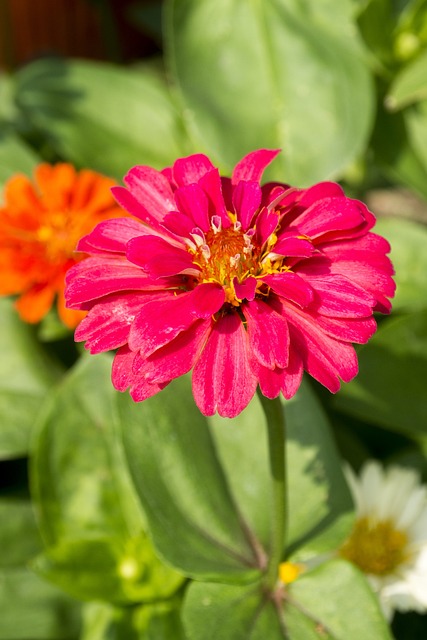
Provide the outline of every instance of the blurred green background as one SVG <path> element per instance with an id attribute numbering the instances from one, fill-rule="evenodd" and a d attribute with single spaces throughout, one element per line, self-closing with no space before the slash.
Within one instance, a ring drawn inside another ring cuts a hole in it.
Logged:
<path id="1" fill-rule="evenodd" d="M 160 169 L 193 152 L 206 152 L 225 174 L 246 153 L 258 147 L 283 148 L 266 178 L 301 186 L 328 179 L 340 181 L 349 196 L 363 199 L 379 218 L 377 230 L 391 241 L 398 288 L 391 318 L 379 318 L 379 331 L 369 344 L 359 349 L 360 375 L 333 397 L 314 384 L 315 395 L 325 410 L 341 456 L 357 469 L 368 456 L 413 467 L 427 480 L 427 2 L 423 0 L 138 0 L 0 0 L 0 185 L 17 171 L 29 174 L 39 161 L 64 161 L 99 171 L 120 180 L 133 164 L 148 164 Z M 145 525 L 111 419 L 108 358 L 89 366 L 53 314 L 35 328 L 19 322 L 9 300 L 0 300 L 0 640 L 112 639 L 179 640 L 182 632 L 177 615 L 184 587 L 181 577 L 161 563 L 140 531 Z M 419 640 L 427 636 L 426 615 L 396 614 L 392 629 L 397 640 Z"/>

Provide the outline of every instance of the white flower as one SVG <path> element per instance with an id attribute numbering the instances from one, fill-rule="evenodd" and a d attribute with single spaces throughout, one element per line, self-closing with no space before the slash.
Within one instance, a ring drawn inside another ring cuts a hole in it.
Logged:
<path id="1" fill-rule="evenodd" d="M 427 487 L 421 484 L 419 476 L 415 471 L 397 467 L 382 468 L 380 464 L 374 461 L 369 461 L 364 465 L 359 478 L 347 467 L 346 473 L 353 496 L 356 512 L 356 519 L 352 532 L 340 550 L 340 555 L 355 563 L 365 574 L 379 597 L 384 614 L 390 621 L 395 610 L 403 611 L 414 610 L 421 612 L 427 611 Z"/>

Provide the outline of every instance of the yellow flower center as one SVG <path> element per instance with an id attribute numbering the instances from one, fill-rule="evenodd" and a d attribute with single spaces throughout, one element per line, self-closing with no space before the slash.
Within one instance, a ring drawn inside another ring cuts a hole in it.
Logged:
<path id="1" fill-rule="evenodd" d="M 64 260 L 74 256 L 77 243 L 82 234 L 82 220 L 83 216 L 79 216 L 79 211 L 75 212 L 60 212 L 56 213 L 50 212 L 46 212 L 44 223 L 37 229 L 36 234 L 37 241 L 43 246 L 44 255 L 51 262 L 63 262 Z"/>
<path id="2" fill-rule="evenodd" d="M 286 258 L 274 253 L 274 246 L 277 241 L 277 235 L 272 233 L 262 247 L 252 242 L 256 233 L 254 228 L 245 232 L 234 214 L 228 212 L 232 226 L 222 228 L 221 220 L 216 216 L 212 217 L 211 228 L 205 234 L 199 229 L 195 229 L 191 235 L 194 244 L 187 248 L 192 255 L 193 263 L 201 270 L 197 280 L 201 283 L 210 282 L 218 283 L 224 288 L 226 302 L 237 307 L 242 301 L 236 294 L 235 285 L 243 283 L 250 276 L 258 279 L 256 286 L 256 293 L 268 295 L 268 288 L 262 281 L 263 276 L 290 270 L 286 263 Z"/>
<path id="3" fill-rule="evenodd" d="M 340 549 L 340 555 L 358 566 L 364 573 L 382 576 L 392 572 L 408 558 L 406 548 L 408 541 L 407 535 L 396 528 L 390 520 L 378 521 L 365 517 L 357 520 L 350 536 Z"/>
<path id="4" fill-rule="evenodd" d="M 211 229 L 204 236 L 204 241 L 200 240 L 200 243 L 193 255 L 193 263 L 200 268 L 200 282 L 215 282 L 224 287 L 227 301 L 237 306 L 240 302 L 236 296 L 233 281 L 236 277 L 239 283 L 250 275 L 255 276 L 261 272 L 259 249 L 252 244 L 250 237 L 239 229 L 229 227 L 225 229 Z"/>

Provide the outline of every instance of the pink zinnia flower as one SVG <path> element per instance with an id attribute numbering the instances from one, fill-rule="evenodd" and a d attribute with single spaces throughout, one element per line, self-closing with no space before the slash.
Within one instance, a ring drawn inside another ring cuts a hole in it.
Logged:
<path id="1" fill-rule="evenodd" d="M 357 359 L 352 343 L 366 343 L 376 329 L 373 311 L 389 312 L 394 289 L 388 242 L 370 231 L 376 219 L 363 203 L 346 197 L 339 185 L 326 181 L 304 190 L 277 183 L 259 184 L 263 171 L 279 151 L 259 150 L 244 157 L 235 168 L 231 179 L 222 177 L 206 156 L 200 154 L 177 160 L 173 166 L 160 172 L 146 166 L 135 166 L 125 178 L 126 187 L 113 187 L 114 198 L 135 218 L 105 220 L 79 242 L 78 249 L 92 255 L 68 271 L 67 301 L 70 308 L 90 310 L 74 334 L 93 354 L 117 348 L 111 377 L 116 390 L 129 390 L 134 401 L 142 401 L 165 387 L 171 380 L 193 369 L 192 382 L 196 404 L 205 415 L 235 416 L 247 406 L 258 386 L 267 398 L 293 397 L 300 384 L 304 369 L 332 392 L 339 390 L 340 380 L 349 381 L 358 373 Z"/>

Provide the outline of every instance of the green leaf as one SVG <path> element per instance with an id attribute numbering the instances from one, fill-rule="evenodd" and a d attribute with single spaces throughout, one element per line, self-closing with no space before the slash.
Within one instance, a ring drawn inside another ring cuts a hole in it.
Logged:
<path id="1" fill-rule="evenodd" d="M 288 603 L 285 603 L 283 618 L 289 630 L 290 640 L 311 640 L 315 638 L 323 638 L 330 640 L 392 640 L 389 628 L 380 610 L 378 600 L 371 590 L 365 578 L 358 570 L 348 563 L 340 560 L 332 560 L 303 575 L 289 586 Z M 307 632 L 310 628 L 312 636 Z"/>
<path id="2" fill-rule="evenodd" d="M 423 165 L 425 171 L 427 171 L 427 100 L 424 100 L 409 108 L 405 112 L 405 119 L 406 121 L 411 145 Z"/>
<path id="3" fill-rule="evenodd" d="M 119 412 L 125 447 L 136 487 L 149 520 L 154 541 L 160 553 L 174 566 L 197 579 L 232 582 L 254 579 L 253 569 L 264 564 L 271 535 L 270 486 L 264 417 L 257 398 L 234 420 L 221 419 L 218 415 L 205 420 L 192 401 L 190 383 L 183 377 L 156 396 L 140 404 L 133 403 L 128 396 L 119 396 Z M 351 524 L 352 503 L 342 472 L 339 458 L 331 437 L 327 420 L 318 402 L 308 386 L 304 385 L 295 398 L 284 404 L 289 432 L 288 449 L 289 471 L 289 542 L 294 550 L 303 545 L 298 551 L 299 557 L 311 556 L 320 550 L 334 549 L 346 535 Z"/>
<path id="4" fill-rule="evenodd" d="M 370 130 L 373 111 L 373 89 L 370 74 L 362 56 L 355 26 L 349 18 L 353 10 L 352 2 L 267 0 L 235 3 L 228 0 L 171 0 L 166 6 L 166 20 L 171 68 L 180 88 L 189 128 L 205 147 L 228 171 L 246 153 L 259 147 L 282 148 L 283 152 L 268 172 L 268 177 L 303 186 L 334 175 L 344 169 L 365 147 Z"/>
<path id="5" fill-rule="evenodd" d="M 352 502 L 342 473 L 340 459 L 332 439 L 327 418 L 308 383 L 304 382 L 297 394 L 292 400 L 283 402 L 287 429 L 287 446 L 289 517 L 288 543 L 295 547 L 304 541 L 305 550 L 298 553 L 311 553 L 325 544 L 329 549 L 335 548 L 346 534 L 349 523 L 345 524 L 346 514 L 351 511 Z M 256 396 L 247 409 L 231 421 L 217 416 L 210 418 L 211 430 L 219 456 L 237 503 L 243 515 L 266 549 L 269 545 L 271 524 L 270 483 L 265 419 L 260 403 Z"/>
<path id="6" fill-rule="evenodd" d="M 27 175 L 31 175 L 34 168 L 39 161 L 37 155 L 23 142 L 15 134 L 9 133 L 0 135 L 0 186 L 2 186 L 10 177 L 16 173 L 23 173 Z"/>
<path id="7" fill-rule="evenodd" d="M 427 255 L 425 251 L 427 244 L 427 231 L 425 226 L 408 220 L 392 218 L 382 218 L 377 221 L 375 232 L 387 238 L 391 245 L 391 251 L 390 256 L 396 272 L 395 279 L 397 285 L 395 298 L 393 300 L 393 311 L 405 311 L 418 310 L 427 307 Z"/>
<path id="8" fill-rule="evenodd" d="M 398 110 L 416 102 L 427 99 L 427 49 L 413 61 L 402 69 L 402 70 L 395 78 L 386 99 L 387 106 L 391 109 Z"/>
<path id="9" fill-rule="evenodd" d="M 42 534 L 49 545 L 57 544 L 62 538 L 82 539 L 87 535 L 101 537 L 106 535 L 119 536 L 137 533 L 142 528 L 143 520 L 125 470 L 121 465 L 119 442 L 114 436 L 112 421 L 114 392 L 110 380 L 111 358 L 102 356 L 93 358 L 88 356 L 82 359 L 66 377 L 46 404 L 42 415 L 33 458 L 31 462 L 32 492 L 37 502 Z"/>
<path id="10" fill-rule="evenodd" d="M 280 640 L 287 638 L 280 624 L 276 609 L 272 600 L 263 594 L 259 584 L 244 587 L 232 585 L 198 583 L 194 582 L 189 586 L 184 604 L 183 615 L 184 628 L 189 640 L 236 640 Z"/>
<path id="11" fill-rule="evenodd" d="M 348 413 L 368 422 L 399 431 L 411 436 L 425 435 L 427 422 L 427 398 L 425 392 L 425 380 L 427 369 L 427 311 L 420 311 L 384 322 L 369 344 L 359 350 L 359 375 L 350 383 L 344 386 L 334 400 L 334 406 L 341 411 Z"/>
<path id="12" fill-rule="evenodd" d="M 131 611 L 128 607 L 122 608 L 103 602 L 88 602 L 83 605 L 82 614 L 83 620 L 80 640 L 104 640 L 108 638 L 112 640 L 120 640 L 121 636 L 125 630 L 127 640 L 135 640 L 135 634 L 132 628 Z"/>
<path id="13" fill-rule="evenodd" d="M 164 602 L 129 608 L 119 608 L 106 603 L 92 602 L 85 605 L 83 611 L 83 627 L 80 640 L 123 640 L 184 640 L 179 613 L 180 600 L 172 599 Z"/>
<path id="14" fill-rule="evenodd" d="M 261 585 L 241 586 L 213 584 L 192 583 L 188 589 L 183 611 L 183 621 L 189 640 L 266 640 L 316 640 L 320 638 L 327 640 L 391 640 L 390 632 L 380 610 L 378 601 L 360 572 L 344 561 L 333 560 L 303 575 L 290 585 L 276 589 L 274 600 L 264 592 Z"/>
<path id="15" fill-rule="evenodd" d="M 138 640 L 186 640 L 183 629 L 180 612 L 181 604 L 181 600 L 176 599 L 150 605 L 140 607 L 135 611 L 134 620 L 134 624 L 138 632 Z"/>
<path id="16" fill-rule="evenodd" d="M 289 493 L 290 509 L 289 542 L 298 550 L 297 555 L 302 558 L 337 547 L 348 533 L 353 521 L 353 510 L 352 499 L 343 475 L 340 457 L 332 436 L 328 419 L 319 402 L 309 385 L 305 382 L 293 399 L 285 403 L 286 420 L 289 426 L 289 434 L 287 455 L 289 462 Z"/>
<path id="17" fill-rule="evenodd" d="M 32 565 L 36 572 L 76 598 L 87 600 L 104 600 L 117 603 L 150 602 L 170 597 L 182 583 L 181 576 L 160 563 L 155 555 L 150 541 L 144 534 L 135 538 L 126 540 L 122 538 L 89 538 L 82 540 L 64 540 L 39 555 Z"/>
<path id="18" fill-rule="evenodd" d="M 395 25 L 395 21 L 390 0 L 362 0 L 361 4 L 363 5 L 358 15 L 358 26 L 364 41 L 375 57 L 375 67 L 380 73 L 384 71 L 383 65 L 388 65 L 393 64 L 393 30 Z"/>
<path id="19" fill-rule="evenodd" d="M 1 613 L 0 626 L 0 640 L 72 640 L 77 637 L 79 629 L 79 606 L 57 589 L 26 569 L 20 569 L 0 571 L 0 609 Z"/>
<path id="20" fill-rule="evenodd" d="M 154 542 L 158 550 L 172 565 L 191 576 L 204 579 L 233 581 L 254 579 L 257 573 L 258 561 L 245 525 L 240 517 L 218 460 L 206 420 L 194 404 L 188 379 L 181 377 L 157 395 L 139 404 L 134 403 L 127 394 L 117 398 L 125 448 L 134 481 L 148 519 Z"/>
<path id="21" fill-rule="evenodd" d="M 79 619 L 79 606 L 55 588 L 40 579 L 27 568 L 29 563 L 41 549 L 41 540 L 38 532 L 32 507 L 30 501 L 24 498 L 2 497 L 0 503 L 0 640 L 26 640 L 30 638 L 36 640 L 59 640 L 76 637 Z"/>
<path id="22" fill-rule="evenodd" d="M 373 145 L 375 156 L 375 161 L 392 181 L 400 183 L 409 187 L 419 193 L 423 198 L 427 199 L 427 168 L 423 162 L 422 157 L 411 140 L 409 133 L 406 112 L 390 113 L 378 105 L 379 112 L 373 137 Z"/>
<path id="23" fill-rule="evenodd" d="M 30 117 L 35 118 L 37 126 L 43 129 L 58 153 L 80 166 L 86 166 L 121 179 L 131 166 L 138 164 L 148 164 L 160 169 L 172 163 L 176 157 L 186 154 L 187 144 L 180 113 L 175 106 L 164 77 L 151 66 L 141 65 L 134 69 L 115 66 L 111 64 L 82 61 L 71 61 L 63 64 L 62 72 L 50 78 L 50 82 L 44 93 L 36 81 L 42 72 L 47 74 L 52 61 L 44 60 L 33 63 L 25 68 L 26 75 L 25 90 L 21 90 L 25 97 L 25 107 Z M 60 112 L 64 102 L 64 94 L 68 95 L 66 112 Z M 48 110 L 44 106 L 48 97 Z"/>
<path id="24" fill-rule="evenodd" d="M 2 523 L 0 529 L 0 568 L 5 568 L 22 567 L 25 565 L 41 551 L 42 544 L 35 520 L 33 508 L 29 500 L 9 497 L 0 499 L 0 522 Z"/>
<path id="25" fill-rule="evenodd" d="M 0 370 L 0 459 L 23 456 L 27 454 L 31 435 L 37 414 L 49 388 L 60 373 L 58 365 L 48 358 L 36 339 L 33 327 L 21 322 L 10 300 L 3 297 L 0 301 L 0 348 L 2 355 L 2 364 Z"/>
<path id="26" fill-rule="evenodd" d="M 38 509 L 41 530 L 48 547 L 44 554 L 38 557 L 34 567 L 39 573 L 77 598 L 86 599 L 103 599 L 121 602 L 139 602 L 168 597 L 183 581 L 182 576 L 161 564 L 144 532 L 145 521 L 126 470 L 120 442 L 115 435 L 113 421 L 115 392 L 110 381 L 111 359 L 107 356 L 82 358 L 65 378 L 45 407 L 42 415 L 31 468 L 32 490 Z"/>

